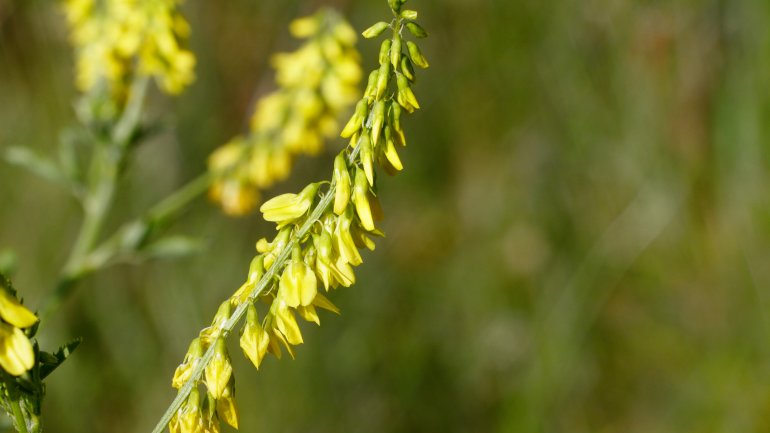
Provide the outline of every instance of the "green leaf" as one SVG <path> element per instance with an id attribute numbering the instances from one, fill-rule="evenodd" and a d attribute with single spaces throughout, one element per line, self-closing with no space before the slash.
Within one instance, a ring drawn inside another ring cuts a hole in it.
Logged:
<path id="1" fill-rule="evenodd" d="M 60 347 L 56 352 L 52 353 L 40 351 L 40 376 L 41 380 L 45 378 L 49 375 L 64 362 L 79 345 L 83 339 L 77 338 Z"/>

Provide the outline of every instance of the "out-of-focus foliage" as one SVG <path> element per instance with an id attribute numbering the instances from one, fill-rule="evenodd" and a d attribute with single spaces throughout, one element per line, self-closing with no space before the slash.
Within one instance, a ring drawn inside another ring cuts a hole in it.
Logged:
<path id="1" fill-rule="evenodd" d="M 264 361 L 258 373 L 236 360 L 241 423 L 260 431 L 645 432 L 770 432 L 770 187 L 770 29 L 770 5 L 758 0 L 624 2 L 609 0 L 571 1 L 414 1 L 431 35 L 422 47 L 432 67 L 416 84 L 422 109 L 405 124 L 411 140 L 402 158 L 405 173 L 382 184 L 386 237 L 359 270 L 356 290 L 337 292 L 342 318 L 302 331 L 310 336 L 294 362 Z M 184 261 L 115 268 L 90 278 L 57 318 L 40 332 L 42 347 L 83 335 L 83 345 L 48 381 L 44 415 L 52 432 L 128 432 L 149 430 L 173 395 L 167 383 L 189 342 L 241 279 L 257 240 L 274 229 L 256 219 L 232 221 L 203 200 L 177 230 L 198 233 L 210 240 L 209 251 Z M 197 81 L 176 103 L 155 97 L 152 111 L 176 126 L 139 150 L 117 211 L 130 215 L 204 169 L 207 154 L 243 129 L 252 99 L 269 91 L 262 83 L 270 53 L 292 47 L 283 30 L 292 18 L 312 11 L 321 2 L 280 0 L 211 2 L 190 0 L 183 7 L 192 27 L 191 46 L 198 59 Z M 54 151 L 58 131 L 72 120 L 73 67 L 63 18 L 52 1 L 0 1 L 0 147 L 22 144 L 42 153 Z M 0 169 L 0 250 L 16 250 L 16 287 L 25 287 L 25 305 L 35 306 L 50 287 L 76 229 L 79 212 L 58 190 L 7 164 Z M 334 1 L 359 31 L 380 17 L 380 1 Z M 290 183 L 271 193 L 293 191 L 328 172 L 332 158 L 300 162 Z M 364 63 L 376 58 L 375 50 L 364 48 Z"/>

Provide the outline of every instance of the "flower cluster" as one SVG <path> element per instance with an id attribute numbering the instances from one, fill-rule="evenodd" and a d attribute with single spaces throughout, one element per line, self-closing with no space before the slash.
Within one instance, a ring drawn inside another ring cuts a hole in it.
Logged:
<path id="1" fill-rule="evenodd" d="M 211 326 L 204 329 L 190 347 L 183 363 L 178 367 L 172 385 L 181 390 L 190 383 L 193 390 L 179 408 L 169 424 L 172 432 L 218 431 L 217 418 L 237 427 L 237 411 L 234 405 L 234 378 L 224 339 L 245 312 L 246 320 L 240 334 L 240 348 L 257 369 L 268 352 L 280 359 L 284 349 L 294 358 L 294 346 L 304 343 L 297 317 L 320 325 L 318 308 L 340 313 L 324 293 L 340 286 L 348 287 L 355 282 L 354 268 L 362 263 L 361 248 L 374 249 L 373 236 L 382 236 L 375 223 L 383 217 L 377 196 L 377 166 L 390 175 L 403 168 L 396 149 L 406 145 L 401 119 L 403 111 L 412 112 L 420 107 L 411 87 L 415 80 L 413 64 L 426 69 L 427 63 L 414 41 L 401 42 L 404 28 L 419 39 L 427 34 L 415 21 L 416 11 L 402 9 L 403 0 L 388 0 L 395 17 L 390 23 L 377 23 L 362 34 L 369 39 L 378 36 L 389 28 L 393 35 L 381 44 L 378 67 L 370 75 L 364 96 L 340 134 L 351 142 L 335 159 L 332 180 L 310 184 L 297 194 L 282 194 L 267 201 L 259 208 L 265 219 L 276 223 L 278 232 L 271 242 L 264 238 L 257 242 L 258 255 L 253 259 L 245 282 L 219 309 Z M 256 304 L 257 299 L 268 305 L 261 321 Z M 198 388 L 205 385 L 207 398 L 202 404 Z"/>
<path id="2" fill-rule="evenodd" d="M 10 375 L 19 376 L 32 368 L 35 363 L 35 358 L 32 344 L 23 330 L 32 326 L 38 321 L 37 317 L 19 302 L 11 285 L 1 274 L 0 276 L 0 332 L 0 367 Z"/>
<path id="3" fill-rule="evenodd" d="M 176 94 L 193 81 L 195 56 L 183 46 L 189 35 L 189 26 L 177 9 L 181 0 L 66 0 L 64 8 L 71 31 L 71 38 L 76 49 L 77 72 L 76 83 L 81 90 L 87 92 L 95 88 L 105 87 L 113 97 L 119 100 L 125 99 L 128 84 L 137 74 L 154 77 L 165 92 Z"/>
<path id="4" fill-rule="evenodd" d="M 354 47 L 357 34 L 334 10 L 322 9 L 313 16 L 297 19 L 289 27 L 295 37 L 308 39 L 297 51 L 277 54 L 272 60 L 279 89 L 257 101 L 248 134 L 236 137 L 216 150 L 209 159 L 209 167 L 216 179 L 210 191 L 211 199 L 220 203 L 225 212 L 232 215 L 242 215 L 252 210 L 259 203 L 259 192 L 288 177 L 294 157 L 301 154 L 316 155 L 322 148 L 324 138 L 338 132 L 336 120 L 357 98 L 361 73 L 358 54 Z"/>

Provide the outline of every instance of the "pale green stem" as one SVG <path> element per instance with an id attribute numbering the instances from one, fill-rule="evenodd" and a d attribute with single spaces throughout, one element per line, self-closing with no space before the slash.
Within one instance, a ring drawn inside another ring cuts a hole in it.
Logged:
<path id="1" fill-rule="evenodd" d="M 24 416 L 20 405 L 20 401 L 17 399 L 11 401 L 11 405 L 15 422 L 14 424 L 19 428 L 18 433 L 29 433 L 27 427 L 26 420 Z"/>
<path id="2" fill-rule="evenodd" d="M 74 289 L 78 280 L 83 276 L 81 270 L 85 268 L 85 263 L 99 236 L 107 215 L 112 205 L 120 168 L 128 149 L 132 135 L 140 121 L 141 113 L 149 81 L 147 77 L 136 78 L 132 85 L 131 96 L 121 117 L 113 129 L 109 142 L 105 143 L 97 143 L 91 164 L 89 188 L 83 201 L 84 214 L 81 226 L 73 247 L 61 273 L 56 287 L 41 309 L 40 317 L 45 318 L 51 315 Z"/>

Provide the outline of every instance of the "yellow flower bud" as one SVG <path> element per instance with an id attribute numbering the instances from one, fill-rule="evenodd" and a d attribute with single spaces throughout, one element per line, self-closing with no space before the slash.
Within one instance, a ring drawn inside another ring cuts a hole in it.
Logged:
<path id="1" fill-rule="evenodd" d="M 214 355 L 205 368 L 205 379 L 207 388 L 216 399 L 220 398 L 232 375 L 232 369 L 226 347 L 224 338 L 217 338 Z"/>
<path id="2" fill-rule="evenodd" d="M 364 171 L 369 184 L 372 185 L 374 184 L 373 154 L 373 150 L 371 140 L 369 135 L 365 131 L 364 135 L 361 137 L 359 157 L 363 166 Z"/>
<path id="3" fill-rule="evenodd" d="M 367 230 L 374 230 L 374 224 L 368 199 L 369 185 L 365 175 L 362 170 L 357 170 L 356 175 L 355 184 L 353 189 L 352 200 L 355 206 L 356 212 L 363 227 Z"/>
<path id="4" fill-rule="evenodd" d="M 357 103 L 354 113 L 351 118 L 343 129 L 340 135 L 341 137 L 346 138 L 350 137 L 362 127 L 363 122 L 367 116 L 368 110 L 368 103 L 364 100 L 362 100 Z"/>
<path id="5" fill-rule="evenodd" d="M 335 159 L 334 164 L 334 180 L 336 181 L 336 185 L 334 205 L 334 213 L 338 215 L 342 214 L 347 207 L 350 197 L 350 178 L 346 161 L 344 156 L 341 152 Z"/>
<path id="6" fill-rule="evenodd" d="M 371 132 L 371 136 L 373 144 L 373 147 L 377 145 L 382 129 L 385 119 L 385 103 L 382 101 L 378 101 L 374 104 L 373 111 L 373 120 Z"/>

